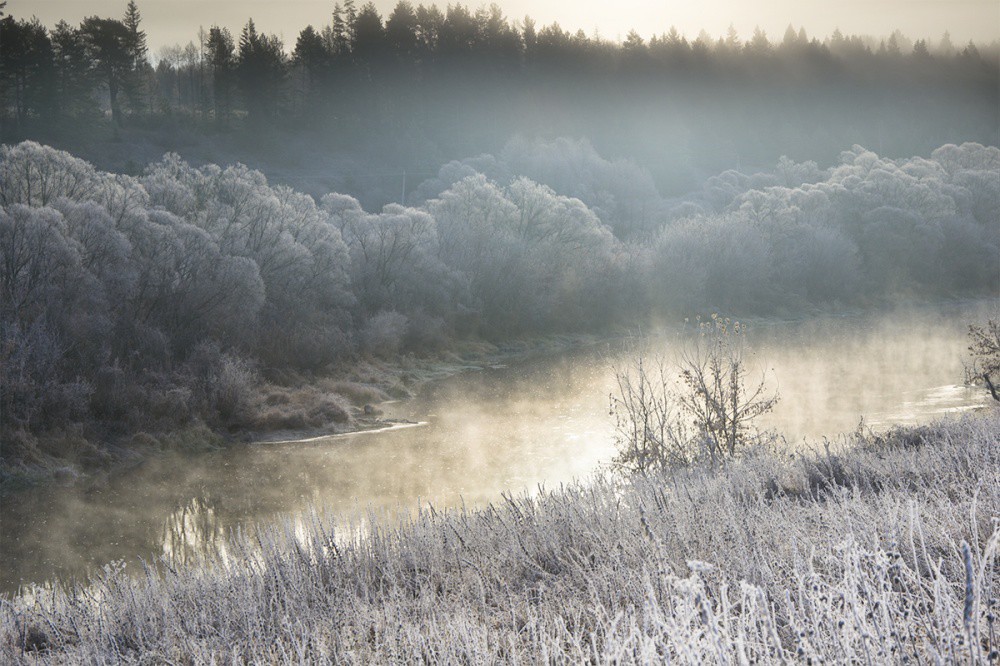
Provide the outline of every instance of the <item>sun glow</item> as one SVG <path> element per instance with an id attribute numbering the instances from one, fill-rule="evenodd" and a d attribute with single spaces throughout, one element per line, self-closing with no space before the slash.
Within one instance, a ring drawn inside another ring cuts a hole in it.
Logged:
<path id="1" fill-rule="evenodd" d="M 937 43 L 946 29 L 955 43 L 964 43 L 972 39 L 986 44 L 1000 38 L 1000 5 L 992 0 L 845 0 L 836 4 L 819 0 L 707 0 L 701 3 L 630 0 L 609 3 L 598 0 L 504 0 L 497 3 L 507 17 L 520 20 L 529 15 L 539 27 L 558 22 L 563 29 L 615 41 L 622 40 L 633 28 L 644 38 L 667 32 L 673 25 L 691 41 L 703 30 L 715 40 L 726 33 L 731 25 L 746 40 L 758 26 L 773 40 L 780 40 L 787 26 L 804 27 L 809 35 L 823 39 L 838 28 L 845 33 L 884 37 L 898 29 L 912 39 L 924 38 Z M 318 28 L 329 23 L 335 3 L 330 0 L 289 0 L 279 3 L 263 0 L 143 0 L 139 5 L 153 52 L 164 46 L 198 41 L 197 24 L 206 30 L 216 23 L 237 33 L 251 16 L 260 29 L 278 35 L 290 49 L 301 29 L 310 24 Z M 89 15 L 120 16 L 124 10 L 125 0 L 95 0 L 84 3 L 74 0 L 10 0 L 7 10 L 16 16 L 36 15 L 47 26 L 63 18 L 72 24 Z M 373 2 L 384 19 L 391 13 L 398 0 L 377 0 Z M 472 10 L 486 3 L 465 2 Z M 444 11 L 449 2 L 436 2 Z"/>

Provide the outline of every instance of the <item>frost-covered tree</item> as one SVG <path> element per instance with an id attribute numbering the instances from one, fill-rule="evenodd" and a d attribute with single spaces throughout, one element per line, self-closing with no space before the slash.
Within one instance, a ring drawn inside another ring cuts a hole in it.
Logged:
<path id="1" fill-rule="evenodd" d="M 98 179 L 95 169 L 85 161 L 70 156 L 66 153 L 29 141 L 14 145 L 0 145 L 0 204 L 7 206 L 14 204 L 23 204 L 31 206 L 45 206 L 61 197 L 78 200 L 89 199 L 97 189 Z"/>
<path id="2" fill-rule="evenodd" d="M 422 184 L 416 193 L 418 197 L 431 199 L 466 177 L 478 173 L 497 183 L 508 183 L 519 177 L 525 177 L 551 188 L 561 195 L 581 200 L 607 226 L 621 239 L 645 236 L 652 232 L 661 220 L 663 203 L 649 173 L 628 160 L 609 161 L 601 157 L 588 141 L 564 138 L 548 141 L 513 138 L 496 156 L 488 154 L 449 163 L 441 167 L 437 177 Z"/>
<path id="3" fill-rule="evenodd" d="M 354 200 L 347 207 L 332 197 L 324 198 L 324 204 L 331 211 L 351 254 L 353 288 L 363 315 L 389 309 L 410 314 L 419 309 L 439 317 L 449 317 L 461 298 L 464 281 L 440 259 L 436 219 L 425 211 L 392 204 L 385 207 L 381 214 L 366 214 Z"/>
<path id="4" fill-rule="evenodd" d="M 58 212 L 49 208 L 32 208 L 19 204 L 0 209 L 0 293 L 3 297 L 4 315 L 28 324 L 66 303 L 67 296 L 74 291 L 74 286 L 80 278 L 82 269 L 78 250 L 67 236 L 64 221 Z"/>
<path id="5" fill-rule="evenodd" d="M 832 169 L 781 159 L 771 173 L 722 172 L 689 198 L 664 201 L 629 163 L 602 160 L 587 143 L 564 141 L 511 143 L 502 154 L 448 163 L 421 191 L 431 198 L 417 208 L 392 205 L 370 214 L 352 197 L 331 193 L 318 202 L 243 165 L 194 167 L 171 153 L 136 177 L 104 173 L 69 154 L 30 142 L 0 147 L 0 365 L 4 432 L 35 432 L 77 420 L 124 432 L 154 419 L 202 418 L 221 427 L 236 426 L 248 413 L 258 372 L 321 371 L 360 352 L 383 355 L 442 347 L 456 337 L 502 338 L 543 332 L 592 330 L 661 312 L 690 314 L 719 310 L 760 315 L 818 305 L 870 304 L 901 292 L 916 296 L 994 293 L 1000 253 L 999 149 L 976 144 L 946 145 L 926 157 L 891 160 L 856 145 Z"/>
<path id="6" fill-rule="evenodd" d="M 972 366 L 967 370 L 972 380 L 982 380 L 994 400 L 1000 401 L 1000 392 L 997 387 L 1000 382 L 1000 322 L 991 318 L 985 325 L 969 325 L 969 345 L 968 350 L 972 358 Z"/>
<path id="7" fill-rule="evenodd" d="M 270 187 L 261 173 L 239 165 L 223 169 L 212 165 L 195 170 L 175 156 L 167 156 L 164 161 L 149 168 L 144 179 L 153 203 L 161 205 L 183 219 L 205 230 L 224 254 L 242 257 L 253 263 L 265 288 L 266 300 L 260 312 L 258 338 L 262 353 L 269 360 L 305 365 L 328 363 L 344 352 L 350 324 L 345 310 L 354 301 L 348 286 L 349 261 L 346 247 L 329 214 L 318 207 L 312 198 L 285 187 Z"/>

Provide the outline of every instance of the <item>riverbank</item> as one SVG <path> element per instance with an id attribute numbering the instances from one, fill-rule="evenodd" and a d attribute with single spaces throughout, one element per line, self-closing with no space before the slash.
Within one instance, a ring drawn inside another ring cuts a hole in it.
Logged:
<path id="1" fill-rule="evenodd" d="M 498 344 L 481 341 L 465 341 L 435 355 L 422 356 L 406 355 L 390 360 L 368 357 L 323 375 L 276 374 L 249 387 L 252 396 L 241 417 L 227 424 L 208 424 L 197 418 L 168 430 L 144 430 L 114 434 L 94 434 L 95 428 L 82 424 L 39 435 L 26 442 L 4 441 L 2 447 L 26 449 L 30 453 L 13 462 L 5 455 L 0 466 L 0 496 L 27 487 L 48 483 L 75 484 L 99 481 L 104 477 L 139 466 L 151 457 L 167 453 L 195 454 L 227 447 L 298 440 L 372 430 L 398 425 L 400 421 L 384 418 L 379 405 L 389 400 L 406 400 L 418 393 L 424 384 L 458 374 L 522 360 L 537 355 L 551 355 L 590 345 L 606 338 L 590 334 L 537 336 Z"/>
<path id="2" fill-rule="evenodd" d="M 7 663 L 102 662 L 384 663 L 404 660 L 485 663 L 678 661 L 684 663 L 822 661 L 863 663 L 986 660 L 996 651 L 1000 491 L 1000 410 L 995 409 L 882 434 L 846 434 L 817 454 L 754 453 L 717 472 L 693 470 L 655 477 L 626 479 L 603 476 L 534 496 L 511 497 L 480 510 L 426 510 L 404 523 L 374 524 L 363 540 L 333 532 L 333 518 L 314 514 L 301 523 L 235 538 L 226 557 L 180 568 L 150 567 L 136 579 L 111 566 L 84 587 L 29 590 L 0 604 L 0 658 Z"/>

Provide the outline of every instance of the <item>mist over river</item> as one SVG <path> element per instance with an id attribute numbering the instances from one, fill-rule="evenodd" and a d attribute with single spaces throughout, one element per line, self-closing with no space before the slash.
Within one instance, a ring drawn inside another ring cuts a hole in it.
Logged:
<path id="1" fill-rule="evenodd" d="M 0 546 L 0 593 L 12 593 L 23 584 L 81 577 L 110 561 L 167 558 L 182 560 L 218 547 L 232 529 L 283 520 L 316 507 L 337 515 L 341 525 L 363 525 L 371 508 L 378 516 L 431 503 L 435 507 L 480 505 L 499 499 L 502 491 L 517 493 L 585 478 L 607 464 L 614 457 L 613 421 L 608 412 L 615 367 L 625 365 L 632 354 L 621 340 L 462 374 L 423 387 L 416 399 L 382 405 L 387 417 L 420 423 L 411 427 L 277 444 L 261 444 L 187 457 L 156 457 L 140 468 L 88 487 L 44 486 L 3 498 Z M 759 425 L 779 431 L 792 447 L 820 445 L 822 440 L 864 425 L 878 430 L 895 424 L 923 422 L 985 403 L 985 391 L 962 386 L 968 324 L 984 321 L 998 306 L 993 299 L 864 315 L 826 316 L 792 322 L 754 321 L 747 337 L 753 360 L 780 395 L 779 404 Z M 689 326 L 647 334 L 642 346 L 669 360 L 693 329 Z"/>

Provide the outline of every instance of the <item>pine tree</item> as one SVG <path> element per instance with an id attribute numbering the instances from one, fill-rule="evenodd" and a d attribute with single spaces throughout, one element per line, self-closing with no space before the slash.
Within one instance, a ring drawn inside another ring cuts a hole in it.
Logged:
<path id="1" fill-rule="evenodd" d="M 126 46 L 131 63 L 131 70 L 124 79 L 123 85 L 131 106 L 135 109 L 141 111 L 145 110 L 147 105 L 147 80 L 150 67 L 147 60 L 148 50 L 145 31 L 140 30 L 141 16 L 135 0 L 129 0 L 122 22 L 128 31 L 128 38 Z"/>
<path id="2" fill-rule="evenodd" d="M 138 68 L 143 63 L 145 63 L 148 52 L 145 32 L 139 29 L 141 21 L 141 16 L 137 5 L 134 0 L 130 0 L 127 6 L 125 15 L 123 21 L 124 25 L 128 28 L 130 35 L 129 49 L 134 60 L 134 66 Z"/>
<path id="3" fill-rule="evenodd" d="M 251 119 L 256 120 L 276 115 L 279 104 L 279 98 L 285 73 L 286 63 L 281 42 L 276 36 L 259 34 L 251 18 L 242 30 L 238 52 L 237 77 L 243 100 Z"/>
<path id="4" fill-rule="evenodd" d="M 358 13 L 353 0 L 345 0 L 343 7 L 345 27 L 345 37 L 348 45 L 353 45 L 355 38 L 356 25 L 358 17 Z"/>
<path id="5" fill-rule="evenodd" d="M 390 45 L 397 54 L 411 54 L 415 48 L 417 40 L 417 19 L 415 11 L 411 3 L 405 0 L 400 0 L 386 22 L 385 30 L 387 39 Z"/>
<path id="6" fill-rule="evenodd" d="M 349 46 L 348 27 L 344 17 L 344 11 L 339 3 L 335 5 L 332 17 L 332 30 L 331 28 L 332 39 L 331 50 L 334 55 L 342 55 L 348 51 Z"/>
<path id="7" fill-rule="evenodd" d="M 385 35 L 381 17 L 373 3 L 367 2 L 357 14 L 353 26 L 352 53 L 368 61 L 377 60 L 384 48 Z"/>
<path id="8" fill-rule="evenodd" d="M 227 125 L 232 108 L 233 80 L 236 61 L 235 56 L 235 47 L 231 34 L 227 29 L 214 26 L 210 28 L 206 46 L 208 63 L 212 74 L 212 86 L 214 110 L 216 121 L 221 125 Z"/>
<path id="9" fill-rule="evenodd" d="M 80 29 L 87 47 L 88 57 L 94 65 L 95 69 L 107 87 L 109 104 L 114 125 L 120 128 L 123 119 L 119 95 L 123 90 L 127 90 L 127 81 L 134 68 L 134 58 L 129 48 L 130 32 L 121 21 L 110 19 L 103 19 L 95 16 L 84 19 Z"/>
<path id="10" fill-rule="evenodd" d="M 53 109 L 54 77 L 52 44 L 45 29 L 35 17 L 32 21 L 16 20 L 11 15 L 0 21 L 0 100 L 0 118 L 8 111 L 8 105 L 12 104 L 15 117 L 18 122 L 26 121 L 29 117 L 50 114 Z"/>
<path id="11" fill-rule="evenodd" d="M 797 34 L 792 24 L 789 24 L 787 27 L 783 37 L 782 44 L 783 48 L 791 48 L 795 46 L 798 40 Z"/>
<path id="12" fill-rule="evenodd" d="M 955 53 L 955 48 L 948 31 L 945 31 L 939 44 L 938 49 L 942 55 L 951 56 Z"/>
<path id="13" fill-rule="evenodd" d="M 55 107 L 58 113 L 72 117 L 96 113 L 96 109 L 92 94 L 95 83 L 93 67 L 87 53 L 87 46 L 81 31 L 71 26 L 65 21 L 60 21 L 51 32 L 56 80 L 56 102 Z"/>

